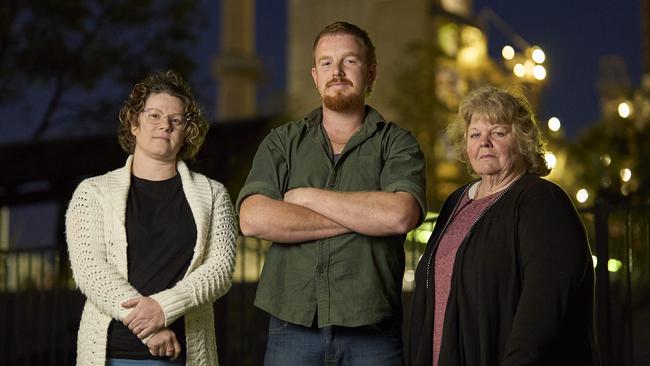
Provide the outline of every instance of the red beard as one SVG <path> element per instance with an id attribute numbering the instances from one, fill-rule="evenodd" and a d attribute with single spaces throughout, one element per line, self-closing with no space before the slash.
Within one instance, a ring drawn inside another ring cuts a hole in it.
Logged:
<path id="1" fill-rule="evenodd" d="M 358 95 L 345 95 L 338 93 L 333 96 L 328 95 L 324 97 L 323 101 L 325 106 L 329 109 L 335 111 L 344 111 L 356 108 L 364 104 L 364 100 L 362 96 Z"/>
<path id="2" fill-rule="evenodd" d="M 339 92 L 334 95 L 324 95 L 323 102 L 325 107 L 331 110 L 339 112 L 349 110 L 363 106 L 365 104 L 365 100 L 363 95 L 345 95 Z M 352 82 L 344 77 L 335 77 L 326 84 L 326 88 L 336 83 L 340 83 L 343 82 L 351 86 L 352 86 Z"/>

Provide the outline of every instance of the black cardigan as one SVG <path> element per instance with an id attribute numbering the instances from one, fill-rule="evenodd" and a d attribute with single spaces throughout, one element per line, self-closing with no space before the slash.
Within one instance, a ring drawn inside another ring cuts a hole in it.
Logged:
<path id="1" fill-rule="evenodd" d="M 478 220 L 459 247 L 454 265 L 449 298 L 444 323 L 438 366 L 547 365 L 599 365 L 593 324 L 594 286 L 593 266 L 585 229 L 570 199 L 559 186 L 528 173 L 514 182 Z M 409 365 L 432 365 L 432 334 L 434 310 L 433 260 L 438 242 L 456 205 L 471 183 L 454 192 L 444 203 L 429 242 L 416 271 L 406 349 L 406 360 Z"/>

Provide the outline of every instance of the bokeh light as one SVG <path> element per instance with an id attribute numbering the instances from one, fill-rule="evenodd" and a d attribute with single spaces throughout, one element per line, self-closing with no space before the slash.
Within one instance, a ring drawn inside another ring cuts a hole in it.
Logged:
<path id="1" fill-rule="evenodd" d="M 556 117 L 551 117 L 548 121 L 548 128 L 552 131 L 557 132 L 561 127 L 561 121 Z"/>
<path id="2" fill-rule="evenodd" d="M 578 202 L 582 203 L 586 202 L 589 197 L 589 194 L 587 190 L 588 189 L 582 188 L 576 193 L 576 198 Z"/>
<path id="3" fill-rule="evenodd" d="M 515 55 L 515 51 L 513 47 L 509 45 L 507 45 L 503 47 L 502 52 L 502 57 L 507 60 L 511 60 L 513 59 Z"/>

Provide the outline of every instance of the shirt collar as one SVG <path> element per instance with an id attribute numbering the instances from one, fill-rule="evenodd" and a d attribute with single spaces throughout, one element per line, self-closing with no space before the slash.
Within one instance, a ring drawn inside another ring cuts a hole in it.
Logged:
<path id="1" fill-rule="evenodd" d="M 377 110 L 367 105 L 365 106 L 366 112 L 363 125 L 361 129 L 365 133 L 371 132 L 377 129 L 382 125 L 386 123 L 384 118 Z M 318 125 L 322 123 L 322 107 L 320 107 L 315 109 L 305 116 L 305 121 L 309 130 L 317 130 Z"/>

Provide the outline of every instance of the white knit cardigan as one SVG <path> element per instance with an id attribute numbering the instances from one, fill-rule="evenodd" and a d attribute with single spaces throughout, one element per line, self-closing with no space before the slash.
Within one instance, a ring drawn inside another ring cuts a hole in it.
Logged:
<path id="1" fill-rule="evenodd" d="M 127 256 L 127 241 L 125 225 L 126 207 L 131 177 L 132 155 L 124 167 L 83 181 L 74 192 L 66 213 L 66 234 L 71 264 L 75 281 L 87 299 L 83 311 L 77 340 L 77 365 L 105 365 L 109 323 L 113 319 L 121 320 L 131 311 L 120 306 L 123 301 L 141 295 L 128 281 Z M 231 202 L 228 193 L 223 185 L 200 174 L 189 171 L 183 162 L 179 161 L 176 168 L 181 177 L 183 190 L 197 226 L 197 238 L 192 259 L 185 276 L 173 287 L 150 296 L 160 304 L 164 312 L 166 327 L 184 314 L 187 354 L 186 365 L 218 365 L 213 313 L 213 302 L 227 292 L 231 285 L 236 251 L 237 226 Z"/>

